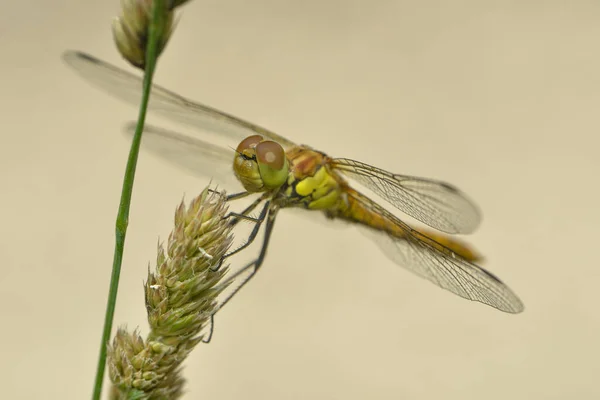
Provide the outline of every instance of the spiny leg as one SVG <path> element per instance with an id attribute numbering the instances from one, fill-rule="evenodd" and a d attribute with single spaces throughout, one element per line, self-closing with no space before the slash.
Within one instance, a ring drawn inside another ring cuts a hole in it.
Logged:
<path id="1" fill-rule="evenodd" d="M 250 192 L 245 191 L 243 192 L 235 193 L 228 195 L 227 194 L 226 201 L 230 201 L 239 199 L 244 198 L 251 194 Z"/>
<path id="2" fill-rule="evenodd" d="M 239 286 L 223 301 L 219 307 L 220 310 L 235 293 L 250 279 L 251 279 L 262 265 L 265 259 L 276 216 L 279 209 L 278 207 L 268 207 L 268 205 L 264 208 L 268 208 L 268 213 L 265 230 L 265 235 L 263 239 L 263 243 L 258 257 L 254 260 L 247 264 L 226 281 L 232 281 L 250 269 L 252 270 L 249 276 L 243 280 Z"/>
<path id="3" fill-rule="evenodd" d="M 263 199 L 262 197 L 253 202 L 253 203 L 240 213 L 230 213 L 222 218 L 228 218 L 233 217 L 234 221 L 230 223 L 233 226 L 243 219 L 248 220 L 254 223 L 254 226 L 250 234 L 244 243 L 237 248 L 225 254 L 219 261 L 215 267 L 211 268 L 212 272 L 219 270 L 224 260 L 229 257 L 237 253 L 251 245 L 256 237 L 268 211 L 270 203 L 269 201 L 266 202 L 258 218 L 255 218 L 245 215 L 253 210 Z"/>
<path id="4" fill-rule="evenodd" d="M 213 313 L 210 317 L 209 323 L 210 327 L 209 330 L 208 335 L 206 338 L 205 336 L 201 334 L 203 343 L 209 343 L 212 337 L 214 330 L 214 315 Z"/>
<path id="5" fill-rule="evenodd" d="M 234 226 L 242 219 L 249 220 L 253 222 L 257 222 L 255 218 L 249 217 L 248 214 L 254 210 L 265 198 L 263 195 L 254 201 L 240 213 L 231 212 L 224 216 L 223 219 L 231 218 L 230 225 Z"/>
<path id="6" fill-rule="evenodd" d="M 263 264 L 266 254 L 271 235 L 273 229 L 276 216 L 279 209 L 278 207 L 269 207 L 268 203 L 264 209 L 268 209 L 268 213 L 265 230 L 265 235 L 263 239 L 263 244 L 260 252 L 258 258 L 246 265 L 226 280 L 222 285 L 228 285 L 243 274 L 249 270 L 251 270 L 250 274 L 242 280 L 240 284 L 219 304 L 215 313 L 222 309 L 227 302 L 252 278 Z M 211 339 L 214 327 L 214 314 L 212 314 L 210 322 L 210 329 L 208 338 L 203 340 L 203 342 L 208 343 Z"/>
<path id="7" fill-rule="evenodd" d="M 245 192 L 240 192 L 227 195 L 226 197 L 226 201 L 230 201 L 239 199 L 244 198 L 251 194 L 250 192 L 244 191 Z M 207 192 L 218 194 L 222 194 L 222 192 L 218 190 L 209 188 Z"/>
<path id="8" fill-rule="evenodd" d="M 253 264 L 254 264 L 254 273 L 256 273 L 263 263 L 266 256 L 267 249 L 274 225 L 274 224 L 279 207 L 275 206 L 271 206 L 269 209 L 265 230 L 265 236 L 263 240 L 263 245 L 259 254 L 259 257 L 253 262 L 248 264 L 245 268 L 247 268 Z"/>

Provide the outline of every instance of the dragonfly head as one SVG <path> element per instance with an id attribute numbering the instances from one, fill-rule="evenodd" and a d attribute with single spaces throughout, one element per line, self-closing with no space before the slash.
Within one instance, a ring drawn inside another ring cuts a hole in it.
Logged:
<path id="1" fill-rule="evenodd" d="M 289 172 L 289 164 L 284 150 L 281 145 L 273 141 L 265 140 L 259 135 L 254 135 L 246 138 L 237 147 L 233 166 L 235 175 L 248 192 L 260 192 L 277 189 L 286 182 Z"/>

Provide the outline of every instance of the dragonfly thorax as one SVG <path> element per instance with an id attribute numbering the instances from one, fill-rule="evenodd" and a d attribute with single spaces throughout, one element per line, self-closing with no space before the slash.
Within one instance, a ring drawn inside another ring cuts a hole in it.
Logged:
<path id="1" fill-rule="evenodd" d="M 254 135 L 246 138 L 237 147 L 233 165 L 234 172 L 236 176 L 246 190 L 253 193 L 275 190 L 282 186 L 287 180 L 289 172 L 289 164 L 284 150 L 281 145 L 273 141 L 265 140 L 259 135 Z"/>

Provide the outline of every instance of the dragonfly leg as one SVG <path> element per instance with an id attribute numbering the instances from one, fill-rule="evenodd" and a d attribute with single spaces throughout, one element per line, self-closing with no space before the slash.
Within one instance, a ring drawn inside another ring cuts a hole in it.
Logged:
<path id="1" fill-rule="evenodd" d="M 230 201 L 239 199 L 244 198 L 251 194 L 250 192 L 245 191 L 243 192 L 235 193 L 228 195 L 227 194 L 226 201 Z"/>
<path id="2" fill-rule="evenodd" d="M 267 249 L 273 228 L 278 208 L 270 208 L 268 203 L 263 210 L 269 210 L 266 225 L 262 248 L 257 259 L 249 263 L 226 280 L 222 285 L 228 285 L 250 270 L 248 276 L 242 278 L 241 282 L 236 286 L 232 292 L 228 294 L 226 298 L 221 301 L 217 309 L 210 318 L 210 328 L 207 339 L 202 339 L 203 343 L 207 343 L 211 340 L 214 329 L 214 316 L 219 310 L 223 308 L 226 303 L 253 277 L 262 265 L 266 256 Z"/>
<path id="3" fill-rule="evenodd" d="M 250 234 L 244 243 L 234 250 L 227 253 L 220 259 L 218 264 L 211 270 L 216 271 L 221 267 L 224 260 L 229 257 L 241 251 L 247 247 L 252 244 L 258 233 L 261 225 L 265 218 L 269 209 L 270 202 L 267 202 L 264 206 L 258 218 L 250 217 L 244 214 L 246 214 L 254 209 L 261 201 L 256 201 L 246 209 L 240 214 L 236 213 L 229 213 L 228 216 L 232 216 L 234 219 L 233 225 L 243 219 L 249 220 L 255 224 Z"/>
<path id="4" fill-rule="evenodd" d="M 228 257 L 240 251 L 251 243 L 253 242 L 264 219 L 264 214 L 262 218 L 253 218 L 243 215 L 250 212 L 263 200 L 258 198 L 256 201 L 240 213 L 229 213 L 223 219 L 233 217 L 232 226 L 238 223 L 241 219 L 246 218 L 253 220 L 256 224 L 248 238 L 248 239 L 242 246 L 235 250 L 224 255 L 219 261 L 216 267 L 211 267 L 211 271 L 215 272 L 219 270 L 224 260 Z M 210 317 L 208 336 L 202 339 L 202 343 L 209 343 L 212 337 L 214 330 L 214 313 Z M 251 275 L 244 279 L 240 286 L 229 296 L 226 299 L 219 307 L 219 310 L 229 299 L 234 294 L 254 275 L 255 271 L 253 271 Z M 232 281 L 244 271 L 248 269 L 246 265 L 242 270 L 226 281 L 228 282 Z M 269 206 L 268 202 L 261 211 L 261 215 L 265 213 Z"/>
<path id="5" fill-rule="evenodd" d="M 240 192 L 227 195 L 226 197 L 226 201 L 230 201 L 240 199 L 246 197 L 252 193 L 245 191 L 244 192 Z M 222 192 L 216 189 L 209 188 L 208 191 L 209 193 L 222 194 Z"/>
<path id="6" fill-rule="evenodd" d="M 244 214 L 245 213 L 230 212 L 222 219 L 231 218 L 234 220 L 230 224 L 233 225 L 238 222 L 240 222 L 237 220 L 244 220 L 256 223 L 261 222 L 259 218 L 249 216 Z"/>
<path id="7" fill-rule="evenodd" d="M 265 236 L 263 240 L 263 245 L 259 254 L 259 256 L 254 262 L 254 274 L 261 267 L 265 259 L 268 246 L 271 235 L 273 229 L 276 216 L 279 208 L 275 207 L 270 207 L 267 219 L 265 230 Z"/>
<path id="8" fill-rule="evenodd" d="M 206 338 L 203 334 L 202 342 L 205 343 L 209 343 L 212 337 L 214 330 L 214 315 L 213 313 L 210 317 L 210 321 L 209 324 L 210 326 L 209 331 L 207 336 Z"/>
<path id="9" fill-rule="evenodd" d="M 240 192 L 227 195 L 225 199 L 226 203 L 227 202 L 244 198 L 253 193 L 246 191 L 242 192 Z M 208 192 L 213 193 L 220 195 L 224 194 L 220 191 L 215 189 L 209 188 L 208 187 Z"/>
<path id="10" fill-rule="evenodd" d="M 264 197 L 260 197 L 257 199 L 247 207 L 240 213 L 231 212 L 224 216 L 223 219 L 231 218 L 230 225 L 234 226 L 242 219 L 251 220 L 252 222 L 256 222 L 256 218 L 249 217 L 248 214 L 252 211 L 263 201 Z"/>

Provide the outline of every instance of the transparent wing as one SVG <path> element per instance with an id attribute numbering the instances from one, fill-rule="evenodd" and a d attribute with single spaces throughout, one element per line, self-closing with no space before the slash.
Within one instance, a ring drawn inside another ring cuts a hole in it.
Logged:
<path id="1" fill-rule="evenodd" d="M 235 145 L 248 136 L 258 134 L 277 142 L 285 148 L 293 146 L 294 143 L 283 137 L 266 129 L 210 107 L 192 101 L 156 85 L 153 85 L 148 108 L 161 115 L 174 121 L 191 125 L 199 129 L 220 135 L 225 135 L 234 140 Z M 106 91 L 110 94 L 135 106 L 139 105 L 142 89 L 142 80 L 139 76 L 132 74 L 92 56 L 78 51 L 68 51 L 63 54 L 63 60 L 88 82 Z"/>
<path id="2" fill-rule="evenodd" d="M 240 185 L 233 173 L 232 166 L 235 153 L 233 149 L 227 149 L 208 142 L 166 129 L 150 125 L 145 125 L 141 146 L 151 153 L 163 158 L 172 164 L 183 169 L 193 176 L 217 178 L 219 184 L 230 186 L 235 185 L 237 189 Z M 135 123 L 126 124 L 125 135 L 132 139 L 135 129 Z"/>
<path id="3" fill-rule="evenodd" d="M 358 161 L 342 158 L 332 159 L 331 166 L 368 188 L 403 212 L 434 228 L 447 233 L 471 233 L 477 228 L 481 220 L 480 212 L 474 204 L 458 189 L 444 182 L 428 179 L 395 174 Z"/>
<path id="4" fill-rule="evenodd" d="M 524 310 L 523 304 L 516 294 L 498 278 L 484 269 L 456 255 L 452 251 L 410 227 L 383 208 L 359 193 L 347 193 L 355 200 L 368 210 L 381 215 L 394 224 L 401 228 L 405 234 L 403 238 L 398 238 L 370 228 L 365 233 L 372 238 L 388 257 L 397 264 L 430 281 L 442 288 L 464 298 L 483 303 L 505 312 L 512 313 L 518 313 Z"/>

